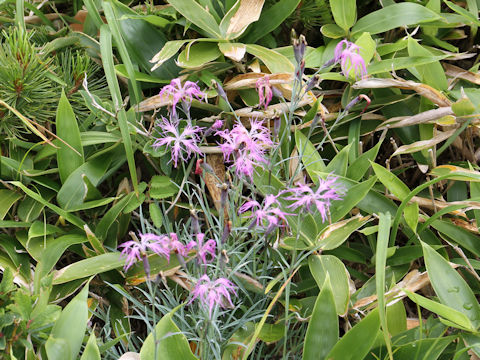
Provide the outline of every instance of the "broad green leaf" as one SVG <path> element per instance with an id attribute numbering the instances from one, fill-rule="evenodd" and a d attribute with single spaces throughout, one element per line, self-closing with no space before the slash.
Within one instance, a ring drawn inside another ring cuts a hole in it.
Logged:
<path id="1" fill-rule="evenodd" d="M 274 30 L 283 23 L 286 18 L 295 10 L 300 2 L 300 0 L 281 0 L 276 2 L 268 8 L 263 10 L 258 21 L 253 24 L 249 27 L 248 32 L 244 38 L 245 43 L 256 43 L 260 39 Z"/>
<path id="2" fill-rule="evenodd" d="M 136 11 L 116 0 L 110 0 L 113 9 L 119 19 L 118 23 L 120 27 L 120 32 L 127 49 L 132 62 L 136 63 L 147 73 L 154 75 L 163 79 L 171 79 L 177 77 L 179 69 L 175 64 L 173 59 L 164 63 L 154 71 L 150 69 L 152 65 L 150 61 L 160 49 L 162 49 L 167 42 L 167 38 L 164 32 L 156 28 L 144 19 L 129 19 L 128 15 L 139 15 Z M 110 51 L 104 48 L 104 44 L 99 48 L 103 51 Z"/>
<path id="3" fill-rule="evenodd" d="M 410 193 L 410 189 L 394 174 L 380 165 L 372 162 L 371 164 L 375 173 L 384 186 L 397 197 L 401 200 L 407 197 Z"/>
<path id="4" fill-rule="evenodd" d="M 456 334 L 453 336 L 443 336 L 445 337 L 436 336 L 431 338 L 427 338 L 414 341 L 396 347 L 394 357 L 395 360 L 409 360 L 414 359 L 437 360 L 444 352 L 446 347 L 453 341 L 458 338 Z"/>
<path id="5" fill-rule="evenodd" d="M 330 360 L 361 360 L 367 355 L 375 341 L 377 332 L 378 332 L 380 325 L 378 310 L 376 309 L 371 312 L 351 329 L 336 343 L 326 358 Z"/>
<path id="6" fill-rule="evenodd" d="M 79 167 L 84 163 L 83 147 L 82 146 L 80 137 L 80 133 L 75 115 L 71 106 L 63 91 L 62 92 L 56 114 L 56 135 L 65 142 L 58 142 L 59 147 L 57 150 L 57 159 L 60 177 L 63 184 L 71 174 Z"/>
<path id="7" fill-rule="evenodd" d="M 373 57 L 375 53 L 376 49 L 376 42 L 374 41 L 369 33 L 363 33 L 355 42 L 356 45 L 360 47 L 360 54 L 364 60 L 367 65 L 369 64 Z"/>
<path id="8" fill-rule="evenodd" d="M 338 247 L 345 242 L 352 233 L 361 227 L 369 221 L 370 216 L 365 217 L 358 215 L 347 219 L 327 226 L 323 232 L 319 236 L 316 240 L 315 247 L 319 246 L 318 247 L 323 250 L 330 250 L 334 249 Z"/>
<path id="9" fill-rule="evenodd" d="M 348 156 L 352 144 L 349 144 L 346 146 L 337 154 L 335 156 L 329 163 L 325 168 L 325 172 L 331 172 L 335 175 L 346 176 L 348 165 Z"/>
<path id="10" fill-rule="evenodd" d="M 367 32 L 373 35 L 374 34 L 382 33 L 395 28 L 404 26 L 421 24 L 440 19 L 440 16 L 431 10 L 416 3 L 405 2 L 391 5 L 376 11 L 370 13 L 358 20 L 352 29 L 352 34 Z"/>
<path id="11" fill-rule="evenodd" d="M 454 3 L 453 2 L 444 0 L 444 3 L 451 9 L 462 16 L 466 19 L 467 19 L 473 23 L 478 26 L 480 26 L 480 21 L 478 18 L 478 11 L 476 15 L 472 14 L 460 6 L 459 6 Z"/>
<path id="12" fill-rule="evenodd" d="M 143 344 L 140 353 L 140 360 L 176 360 L 180 359 L 185 360 L 195 360 L 198 358 L 193 355 L 186 337 L 175 324 L 172 319 L 174 313 L 183 305 L 179 305 L 167 314 L 162 317 L 155 327 L 155 331 L 150 333 Z M 155 350 L 155 346 L 157 346 L 156 352 Z"/>
<path id="13" fill-rule="evenodd" d="M 441 56 L 432 56 L 428 57 L 424 56 L 406 57 L 400 57 L 391 59 L 387 59 L 371 63 L 367 68 L 368 74 L 372 75 L 384 73 L 389 73 L 389 72 L 423 65 L 433 63 L 436 61 L 440 61 L 446 57 L 445 55 Z"/>
<path id="14" fill-rule="evenodd" d="M 264 4 L 264 0 L 253 1 L 243 0 L 237 0 L 236 2 L 225 15 L 221 21 L 219 26 L 222 34 L 222 38 L 230 40 L 237 38 L 242 35 L 249 25 L 255 22 L 259 19 Z"/>
<path id="15" fill-rule="evenodd" d="M 331 281 L 331 290 L 332 288 L 336 314 L 342 316 L 347 312 L 349 299 L 350 299 L 349 276 L 348 272 L 343 263 L 336 257 L 332 255 L 311 255 L 308 260 L 310 270 L 319 288 L 323 291 L 323 287 L 328 277 Z"/>
<path id="16" fill-rule="evenodd" d="M 55 271 L 54 274 L 53 285 L 60 284 L 74 280 L 83 278 L 123 267 L 125 264 L 125 257 L 119 252 L 112 252 L 110 253 L 102 254 L 72 263 L 61 269 Z"/>
<path id="17" fill-rule="evenodd" d="M 455 324 L 461 329 L 466 329 L 469 331 L 473 331 L 475 330 L 471 322 L 465 314 L 445 305 L 431 300 L 418 294 L 412 292 L 406 289 L 402 289 L 412 301 L 424 308 L 450 321 Z"/>
<path id="18" fill-rule="evenodd" d="M 442 220 L 436 220 L 431 223 L 432 227 L 440 233 L 445 235 L 454 242 L 471 252 L 477 256 L 480 256 L 480 237 L 469 231 L 463 228 L 458 226 L 451 222 Z"/>
<path id="19" fill-rule="evenodd" d="M 337 342 L 339 337 L 338 332 L 338 317 L 335 310 L 334 291 L 331 286 L 329 275 L 327 274 L 326 278 L 319 294 L 316 300 L 312 314 L 307 329 L 304 342 L 302 360 L 323 360 L 332 348 Z"/>
<path id="20" fill-rule="evenodd" d="M 323 35 L 329 38 L 333 39 L 344 38 L 347 34 L 345 30 L 339 26 L 335 24 L 326 24 L 322 26 L 320 30 Z"/>
<path id="21" fill-rule="evenodd" d="M 375 160 L 381 145 L 383 142 L 384 137 L 381 137 L 380 141 L 372 148 L 364 153 L 358 157 L 348 166 L 347 173 L 347 177 L 353 180 L 358 181 L 364 176 L 370 166 L 370 162 L 374 162 Z"/>
<path id="22" fill-rule="evenodd" d="M 16 192 L 10 190 L 4 189 L 0 189 L 0 220 L 3 220 L 8 211 L 15 202 L 19 200 L 22 196 L 22 195 Z"/>
<path id="23" fill-rule="evenodd" d="M 294 70 L 294 65 L 284 56 L 275 51 L 259 45 L 251 44 L 247 44 L 246 47 L 247 52 L 255 56 L 262 61 L 269 70 L 273 73 L 292 73 Z"/>
<path id="24" fill-rule="evenodd" d="M 105 214 L 97 225 L 95 229 L 95 233 L 96 237 L 103 241 L 106 239 L 108 231 L 114 222 L 125 208 L 135 196 L 135 193 L 130 193 L 117 202 L 109 211 Z"/>
<path id="25" fill-rule="evenodd" d="M 90 185 L 96 186 L 105 174 L 111 163 L 113 157 L 113 153 L 109 152 L 84 163 L 69 175 L 57 195 L 58 204 L 65 210 L 69 211 L 82 205 L 88 198 L 89 194 L 92 194 L 92 191 L 96 192 L 95 188 L 94 191 Z"/>
<path id="26" fill-rule="evenodd" d="M 199 3 L 194 0 L 169 0 L 168 2 L 181 14 L 192 23 L 196 25 L 201 29 L 206 32 L 212 37 L 220 39 L 222 38 L 220 29 L 218 24 L 215 19 L 209 11 L 201 6 Z"/>
<path id="27" fill-rule="evenodd" d="M 411 203 L 406 206 L 404 212 L 404 217 L 407 224 L 415 233 L 418 224 L 419 214 L 419 207 L 418 203 Z"/>
<path id="28" fill-rule="evenodd" d="M 476 330 L 480 323 L 480 307 L 471 289 L 462 277 L 450 265 L 445 259 L 426 243 L 422 242 L 426 267 L 432 285 L 439 299 L 443 304 L 453 308 L 458 311 L 466 315 Z"/>
<path id="29" fill-rule="evenodd" d="M 334 17 L 335 23 L 346 31 L 355 23 L 356 19 L 356 0 L 330 0 L 330 5 L 333 17 Z"/>
<path id="30" fill-rule="evenodd" d="M 302 156 L 302 162 L 310 177 L 314 177 L 314 171 L 326 172 L 326 167 L 324 162 L 321 156 L 309 139 L 298 129 L 295 133 L 295 139 L 297 150 Z"/>
<path id="31" fill-rule="evenodd" d="M 83 235 L 69 234 L 45 242 L 41 239 L 37 240 L 35 245 L 39 248 L 35 251 L 39 253 L 38 262 L 35 268 L 34 281 L 34 287 L 35 291 L 39 291 L 41 281 L 53 268 L 68 247 L 75 244 L 80 244 L 86 242 L 87 238 Z"/>
<path id="32" fill-rule="evenodd" d="M 458 166 L 450 165 L 441 165 L 431 170 L 431 174 L 435 176 L 445 176 L 449 174 L 448 179 L 452 180 L 469 181 L 480 182 L 480 172 L 463 168 Z"/>
<path id="33" fill-rule="evenodd" d="M 163 64 L 166 61 L 175 55 L 180 49 L 184 45 L 192 40 L 174 40 L 172 41 L 168 41 L 162 48 L 162 49 L 149 61 L 156 64 L 152 67 L 152 71 Z"/>
<path id="34" fill-rule="evenodd" d="M 64 218 L 71 223 L 83 230 L 84 222 L 79 218 L 71 214 L 48 201 L 44 199 L 40 195 L 33 191 L 29 189 L 20 182 L 15 181 L 10 183 L 20 188 L 30 197 L 34 199 Z"/>
<path id="35" fill-rule="evenodd" d="M 197 68 L 202 66 L 218 58 L 221 54 L 219 49 L 217 43 L 205 42 L 199 42 L 201 43 L 191 44 L 187 45 L 185 49 L 178 55 L 177 62 L 178 66 L 185 68 Z"/>
<path id="36" fill-rule="evenodd" d="M 100 353 L 97 343 L 94 331 L 93 330 L 86 345 L 83 353 L 80 359 L 81 360 L 101 360 Z"/>
<path id="37" fill-rule="evenodd" d="M 363 182 L 356 184 L 349 188 L 345 196 L 343 196 L 341 201 L 334 201 L 331 205 L 330 210 L 332 224 L 340 220 L 352 210 L 369 192 L 375 183 L 377 179 L 373 176 L 367 180 Z"/>
<path id="38" fill-rule="evenodd" d="M 135 70 L 133 73 L 134 73 L 134 79 L 137 81 L 141 82 L 145 82 L 159 84 L 166 84 L 170 83 L 170 80 L 167 80 L 159 78 L 158 77 L 143 73 L 140 72 Z M 130 78 L 130 76 L 127 71 L 126 67 L 122 64 L 117 64 L 119 65 L 115 65 L 115 70 L 117 74 L 128 79 Z"/>
<path id="39" fill-rule="evenodd" d="M 420 81 L 439 90 L 445 91 L 448 86 L 447 79 L 444 71 L 439 61 L 436 61 L 427 65 L 418 65 L 416 68 L 420 75 L 421 76 Z M 419 56 L 430 57 L 434 55 L 428 50 L 421 45 L 415 40 L 409 36 L 408 43 L 408 52 L 410 56 Z"/>
<path id="40" fill-rule="evenodd" d="M 87 303 L 88 287 L 88 283 L 77 296 L 75 296 L 63 310 L 59 318 L 55 323 L 48 339 L 45 345 L 46 352 L 49 360 L 56 360 L 77 359 L 84 338 L 88 317 L 88 307 Z M 59 343 L 64 344 L 68 346 L 58 346 Z"/>
<path id="41" fill-rule="evenodd" d="M 153 202 L 149 204 L 149 211 L 150 217 L 155 227 L 159 229 L 162 226 L 163 222 L 163 218 L 159 205 Z"/>

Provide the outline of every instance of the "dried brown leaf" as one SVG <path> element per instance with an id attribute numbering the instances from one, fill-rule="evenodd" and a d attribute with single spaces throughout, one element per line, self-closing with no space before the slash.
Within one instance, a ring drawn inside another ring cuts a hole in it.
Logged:
<path id="1" fill-rule="evenodd" d="M 208 190 L 213 200 L 216 210 L 220 212 L 221 206 L 221 188 L 216 185 L 221 185 L 217 179 L 225 180 L 225 167 L 224 163 L 223 156 L 219 154 L 210 154 L 206 156 L 206 163 L 212 167 L 214 172 L 216 176 L 213 175 L 207 172 L 204 172 L 205 176 L 204 179 Z"/>
<path id="2" fill-rule="evenodd" d="M 357 82 L 353 85 L 353 88 L 358 89 L 363 89 L 367 88 L 371 89 L 378 88 L 389 88 L 391 87 L 414 91 L 418 94 L 428 99 L 434 103 L 441 107 L 449 107 L 452 103 L 447 97 L 437 90 L 427 85 L 421 83 L 417 83 L 413 81 L 404 80 L 399 78 L 395 79 L 373 78 L 367 78 L 369 79 L 364 79 Z"/>
<path id="3" fill-rule="evenodd" d="M 391 157 L 403 154 L 407 154 L 417 152 L 426 149 L 428 149 L 443 141 L 444 141 L 450 137 L 455 133 L 456 129 L 451 130 L 446 132 L 438 132 L 432 139 L 414 142 L 413 143 L 401 146 L 390 156 Z"/>
<path id="4" fill-rule="evenodd" d="M 227 82 L 224 86 L 224 90 L 232 90 L 248 88 L 254 88 L 258 79 L 268 76 L 270 85 L 289 84 L 293 79 L 293 75 L 288 73 L 279 73 L 273 74 L 259 73 L 255 73 L 251 72 L 244 74 L 238 75 L 233 78 Z"/>
<path id="5" fill-rule="evenodd" d="M 239 0 L 240 4 L 235 14 L 231 19 L 227 31 L 227 39 L 231 35 L 238 36 L 245 31 L 248 26 L 259 19 L 264 4 L 264 0 Z"/>
<path id="6" fill-rule="evenodd" d="M 406 116 L 390 118 L 379 126 L 376 130 L 382 130 L 386 128 L 399 128 L 414 125 L 425 123 L 433 122 L 437 120 L 445 118 L 445 116 L 454 115 L 453 110 L 449 107 L 441 107 L 439 108 L 430 110 L 411 116 Z"/>
<path id="7" fill-rule="evenodd" d="M 227 57 L 237 62 L 240 62 L 243 58 L 246 52 L 246 46 L 245 44 L 233 43 L 219 43 L 218 45 L 221 52 Z"/>
<path id="8" fill-rule="evenodd" d="M 469 71 L 448 63 L 443 63 L 443 66 L 445 70 L 446 75 L 452 77 L 456 79 L 457 78 L 465 80 L 475 84 L 480 85 L 480 74 Z"/>

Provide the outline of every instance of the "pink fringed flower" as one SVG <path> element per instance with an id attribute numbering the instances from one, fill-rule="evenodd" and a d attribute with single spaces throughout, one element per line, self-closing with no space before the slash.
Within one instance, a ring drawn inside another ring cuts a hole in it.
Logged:
<path id="1" fill-rule="evenodd" d="M 324 222 L 327 220 L 327 216 L 332 200 L 341 200 L 340 196 L 345 191 L 336 183 L 337 177 L 328 177 L 326 180 L 320 179 L 317 190 L 313 191 L 309 186 L 300 184 L 285 191 L 286 192 L 292 193 L 292 195 L 284 198 L 286 200 L 290 200 L 295 202 L 287 207 L 295 209 L 302 207 L 311 212 L 315 211 L 315 207 L 321 215 Z"/>
<path id="2" fill-rule="evenodd" d="M 177 126 L 170 121 L 162 117 L 162 121 L 158 122 L 158 127 L 157 131 L 162 137 L 156 139 L 152 146 L 154 147 L 167 146 L 167 148 L 171 148 L 172 159 L 176 168 L 179 160 L 185 161 L 188 160 L 194 153 L 199 154 L 203 154 L 197 144 L 201 141 L 198 133 L 203 129 L 199 127 L 187 124 L 181 133 L 180 132 Z"/>
<path id="3" fill-rule="evenodd" d="M 118 247 L 123 248 L 122 253 L 126 258 L 126 262 L 124 268 L 125 272 L 133 265 L 138 261 L 143 260 L 144 257 L 146 257 L 146 251 L 150 250 L 154 252 L 159 255 L 169 258 L 169 251 L 164 246 L 164 241 L 165 235 L 157 235 L 149 233 L 144 234 L 140 234 L 140 241 L 127 241 Z"/>
<path id="4" fill-rule="evenodd" d="M 170 84 L 163 87 L 159 94 L 163 98 L 170 96 L 172 97 L 172 114 L 175 115 L 176 113 L 176 106 L 179 101 L 182 101 L 186 106 L 188 110 L 194 97 L 198 99 L 206 98 L 206 94 L 200 90 L 199 86 L 195 83 L 190 81 L 186 81 L 183 86 L 179 78 L 174 78 Z"/>
<path id="5" fill-rule="evenodd" d="M 258 79 L 256 82 L 256 89 L 258 93 L 259 97 L 259 105 L 261 105 L 266 109 L 271 101 L 273 97 L 273 94 L 272 87 L 269 81 L 269 76 L 267 75 Z"/>
<path id="6" fill-rule="evenodd" d="M 230 294 L 237 295 L 235 286 L 232 282 L 225 278 L 220 278 L 214 281 L 211 280 L 208 275 L 204 275 L 199 278 L 192 292 L 193 296 L 189 303 L 192 303 L 198 297 L 202 304 L 208 308 L 210 317 L 211 316 L 213 308 L 218 305 L 222 308 L 234 307 Z"/>
<path id="7" fill-rule="evenodd" d="M 235 170 L 237 175 L 244 175 L 251 178 L 253 175 L 254 167 L 261 163 L 268 164 L 265 154 L 266 150 L 274 144 L 270 139 L 270 131 L 262 125 L 262 120 L 250 119 L 250 130 L 247 130 L 243 124 L 239 122 L 235 124 L 232 130 L 219 131 L 215 134 L 221 136 L 225 142 L 219 145 L 223 153 L 225 161 L 234 161 Z"/>
<path id="8" fill-rule="evenodd" d="M 205 242 L 204 241 L 205 234 L 201 233 L 196 234 L 196 241 L 191 241 L 187 246 L 187 252 L 193 249 L 197 249 L 197 254 L 198 262 L 205 264 L 212 262 L 215 258 L 216 244 L 215 240 L 211 239 Z"/>
<path id="9" fill-rule="evenodd" d="M 367 71 L 364 59 L 360 54 L 360 47 L 353 43 L 346 40 L 343 40 L 336 45 L 334 57 L 335 62 L 340 62 L 342 72 L 344 76 L 348 77 L 351 70 L 353 69 L 355 76 L 356 77 L 360 76 L 362 79 L 367 73 Z"/>
<path id="10" fill-rule="evenodd" d="M 286 226 L 285 225 L 287 221 L 286 216 L 289 215 L 293 215 L 283 212 L 280 208 L 280 204 L 275 195 L 270 194 L 266 196 L 263 203 L 263 208 L 260 203 L 254 200 L 250 200 L 243 204 L 239 209 L 239 213 L 243 213 L 250 210 L 253 213 L 248 217 L 255 219 L 254 224 L 257 226 L 262 226 L 267 225 L 267 231 L 271 231 L 276 227 Z"/>

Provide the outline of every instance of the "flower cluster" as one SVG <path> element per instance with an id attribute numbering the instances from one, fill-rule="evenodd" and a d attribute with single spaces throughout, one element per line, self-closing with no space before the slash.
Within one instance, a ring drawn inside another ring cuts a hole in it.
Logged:
<path id="1" fill-rule="evenodd" d="M 251 224 L 260 227 L 267 226 L 267 232 L 271 231 L 275 228 L 285 226 L 287 221 L 286 216 L 289 215 L 293 215 L 283 212 L 280 208 L 280 204 L 276 196 L 271 194 L 265 197 L 263 204 L 263 206 L 257 201 L 253 200 L 249 200 L 240 207 L 239 213 L 243 213 L 247 211 L 251 211 L 253 213 L 248 217 L 256 220 Z"/>
<path id="2" fill-rule="evenodd" d="M 229 307 L 233 308 L 234 306 L 231 299 L 230 293 L 237 295 L 235 286 L 232 282 L 225 278 L 219 278 L 213 281 L 206 274 L 199 278 L 192 292 L 193 296 L 189 303 L 192 303 L 196 298 L 200 299 L 201 303 L 208 307 L 210 317 L 215 304 L 223 308 Z"/>
<path id="3" fill-rule="evenodd" d="M 254 167 L 261 163 L 268 164 L 265 154 L 267 149 L 273 145 L 273 143 L 270 138 L 270 131 L 262 125 L 262 120 L 250 119 L 250 131 L 240 122 L 237 122 L 231 130 L 217 131 L 216 134 L 223 138 L 224 142 L 219 145 L 223 153 L 225 161 L 234 161 L 235 170 L 237 175 L 244 175 L 250 178 L 253 178 Z"/>
<path id="4" fill-rule="evenodd" d="M 196 241 L 190 241 L 187 245 L 187 252 L 193 249 L 197 249 L 197 254 L 198 262 L 205 264 L 209 263 L 213 261 L 215 257 L 216 245 L 216 241 L 212 239 L 205 242 L 204 241 L 205 234 L 199 232 L 196 236 Z"/>
<path id="5" fill-rule="evenodd" d="M 171 233 L 170 236 L 164 235 L 158 235 L 150 233 L 143 234 L 139 234 L 140 238 L 140 241 L 131 240 L 124 243 L 119 246 L 122 250 L 122 255 L 126 256 L 126 261 L 124 269 L 126 271 L 139 260 L 145 261 L 147 249 L 157 254 L 164 257 L 169 261 L 171 252 L 175 252 L 183 256 L 187 256 L 187 249 L 178 239 L 176 233 Z"/>
<path id="6" fill-rule="evenodd" d="M 206 94 L 200 90 L 199 86 L 195 83 L 190 81 L 186 81 L 183 86 L 179 78 L 174 78 L 170 84 L 163 87 L 159 94 L 161 98 L 172 97 L 172 108 L 171 112 L 174 117 L 176 114 L 176 106 L 180 100 L 185 105 L 186 109 L 189 109 L 194 97 L 198 99 L 206 98 Z"/>
<path id="7" fill-rule="evenodd" d="M 157 122 L 157 131 L 161 137 L 157 138 L 152 145 L 154 148 L 162 146 L 166 146 L 167 148 L 171 148 L 172 159 L 176 168 L 179 160 L 186 161 L 194 154 L 200 154 L 202 153 L 198 145 L 200 138 L 199 134 L 202 130 L 202 128 L 197 126 L 192 126 L 191 124 L 187 124 L 181 132 L 180 131 L 177 124 L 173 123 L 173 122 L 162 117 L 162 121 Z"/>
<path id="8" fill-rule="evenodd" d="M 332 200 L 341 200 L 340 195 L 345 191 L 335 182 L 339 179 L 337 177 L 329 176 L 326 180 L 319 179 L 319 185 L 315 191 L 308 185 L 299 184 L 295 187 L 283 191 L 287 193 L 293 194 L 284 198 L 286 200 L 295 201 L 287 207 L 294 209 L 303 208 L 313 213 L 317 209 L 321 216 L 324 223 L 327 219 L 327 216 Z"/>
<path id="9" fill-rule="evenodd" d="M 353 43 L 346 40 L 341 40 L 335 48 L 334 59 L 335 63 L 339 62 L 344 76 L 348 77 L 350 72 L 353 70 L 356 78 L 359 74 L 363 78 L 367 73 L 365 62 L 363 58 L 360 54 L 360 47 Z"/>

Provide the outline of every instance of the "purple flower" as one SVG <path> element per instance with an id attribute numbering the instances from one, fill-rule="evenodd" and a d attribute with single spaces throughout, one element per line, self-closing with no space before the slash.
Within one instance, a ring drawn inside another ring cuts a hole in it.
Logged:
<path id="1" fill-rule="evenodd" d="M 119 247 L 123 247 L 122 254 L 126 256 L 126 262 L 124 267 L 124 271 L 126 271 L 134 264 L 138 261 L 146 257 L 146 251 L 150 250 L 154 252 L 159 255 L 169 258 L 169 251 L 164 247 L 163 242 L 166 235 L 157 235 L 149 233 L 144 234 L 140 234 L 140 241 L 128 241 L 120 245 Z"/>
<path id="2" fill-rule="evenodd" d="M 196 234 L 196 241 L 190 241 L 186 248 L 187 252 L 192 249 L 196 248 L 197 252 L 198 262 L 205 264 L 212 262 L 215 258 L 216 244 L 215 240 L 211 239 L 204 243 L 205 234 L 201 233 Z"/>
<path id="3" fill-rule="evenodd" d="M 170 84 L 163 87 L 159 94 L 163 98 L 170 96 L 172 97 L 172 114 L 175 115 L 176 113 L 176 106 L 179 101 L 182 101 L 187 107 L 188 110 L 194 97 L 198 99 L 206 98 L 206 94 L 200 90 L 199 86 L 195 83 L 190 81 L 186 81 L 182 87 L 180 78 L 174 78 Z"/>
<path id="4" fill-rule="evenodd" d="M 334 58 L 335 62 L 340 62 L 342 72 L 344 76 L 348 77 L 351 70 L 353 69 L 355 77 L 359 76 L 363 78 L 367 73 L 365 62 L 363 58 L 360 54 L 360 47 L 353 43 L 346 40 L 341 40 L 343 41 L 339 42 L 335 49 L 335 53 Z"/>
<path id="5" fill-rule="evenodd" d="M 283 192 L 292 192 L 292 196 L 285 197 L 285 200 L 290 200 L 295 202 L 287 207 L 295 209 L 302 207 L 311 212 L 315 211 L 315 207 L 321 215 L 324 222 L 327 220 L 327 216 L 332 200 L 341 200 L 340 195 L 344 194 L 344 190 L 336 184 L 337 177 L 329 177 L 325 180 L 319 178 L 319 184 L 317 190 L 313 191 L 310 186 L 299 184 L 293 188 L 288 189 Z"/>
<path id="6" fill-rule="evenodd" d="M 177 235 L 174 233 L 170 233 L 169 236 L 165 235 L 158 235 L 150 233 L 143 234 L 139 234 L 140 238 L 140 241 L 128 241 L 120 245 L 119 247 L 123 247 L 122 254 L 126 256 L 126 263 L 123 269 L 126 271 L 135 263 L 139 260 L 145 261 L 146 257 L 146 251 L 150 250 L 159 255 L 165 257 L 169 262 L 171 253 L 174 252 L 184 257 L 186 257 L 188 253 L 186 246 L 179 241 Z"/>
<path id="7" fill-rule="evenodd" d="M 192 292 L 193 296 L 189 303 L 191 303 L 197 298 L 199 298 L 202 304 L 208 307 L 210 316 L 211 316 L 213 308 L 217 305 L 223 308 L 227 308 L 228 307 L 233 308 L 234 306 L 231 299 L 230 293 L 237 295 L 235 286 L 232 282 L 225 278 L 220 278 L 214 281 L 210 280 L 207 274 L 199 278 Z"/>
<path id="8" fill-rule="evenodd" d="M 265 76 L 261 78 L 259 78 L 256 82 L 256 89 L 258 93 L 259 97 L 259 105 L 263 105 L 265 109 L 267 108 L 269 104 L 273 97 L 273 94 L 272 87 L 270 84 L 268 75 Z"/>
<path id="9" fill-rule="evenodd" d="M 280 204 L 275 195 L 270 194 L 265 197 L 264 201 L 263 206 L 258 202 L 254 200 L 250 200 L 243 204 L 239 209 L 239 213 L 243 213 L 250 210 L 252 213 L 248 218 L 254 218 L 256 226 L 264 226 L 264 224 L 267 224 L 267 232 L 271 231 L 276 227 L 284 226 L 287 221 L 286 216 L 289 215 L 293 215 L 283 212 L 280 208 Z"/>
<path id="10" fill-rule="evenodd" d="M 268 164 L 265 154 L 267 148 L 271 147 L 273 143 L 270 139 L 270 131 L 262 125 L 262 121 L 250 119 L 250 130 L 247 130 L 241 122 L 237 122 L 234 126 L 232 130 L 217 131 L 216 134 L 223 138 L 224 142 L 219 145 L 223 153 L 225 162 L 234 160 L 235 171 L 237 175 L 244 175 L 251 178 L 253 175 L 254 167 L 262 163 Z"/>
<path id="11" fill-rule="evenodd" d="M 152 146 L 155 147 L 166 146 L 171 148 L 172 159 L 176 168 L 180 157 L 183 162 L 189 159 L 193 153 L 202 154 L 202 153 L 198 145 L 200 138 L 198 134 L 203 128 L 189 124 L 188 123 L 180 134 L 178 127 L 170 121 L 162 117 L 162 121 L 157 123 L 158 128 L 157 131 L 162 137 L 156 139 Z"/>

